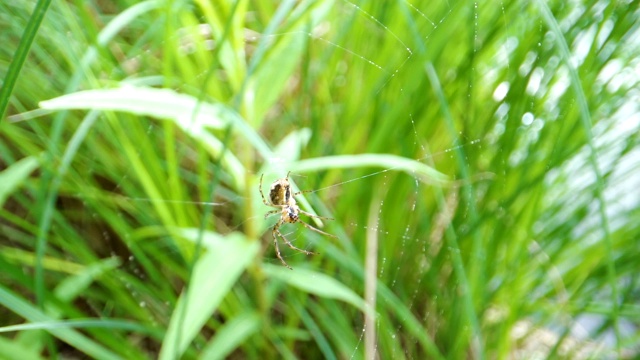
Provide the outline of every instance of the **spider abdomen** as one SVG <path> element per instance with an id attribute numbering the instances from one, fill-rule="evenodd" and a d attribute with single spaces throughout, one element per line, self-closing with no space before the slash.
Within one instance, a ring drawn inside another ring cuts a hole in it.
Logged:
<path id="1" fill-rule="evenodd" d="M 279 179 L 273 183 L 270 189 L 269 197 L 271 201 L 274 205 L 288 205 L 291 198 L 290 189 L 290 185 L 287 179 Z"/>

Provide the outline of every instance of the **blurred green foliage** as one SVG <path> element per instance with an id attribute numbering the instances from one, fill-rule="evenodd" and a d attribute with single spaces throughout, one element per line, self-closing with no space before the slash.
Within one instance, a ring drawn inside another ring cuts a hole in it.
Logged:
<path id="1" fill-rule="evenodd" d="M 42 24 L 31 2 L 0 2 L 0 109 L 7 114 L 0 122 L 0 357 L 28 359 L 61 357 L 126 358 L 382 358 L 629 358 L 638 355 L 640 195 L 638 70 L 640 49 L 638 1 L 330 1 L 119 1 L 38 2 Z M 303 216 L 303 221 L 339 237 L 333 240 L 298 225 L 284 224 L 281 231 L 296 247 L 320 253 L 310 257 L 279 244 L 291 272 L 276 259 L 270 230 L 279 215 L 265 219 L 258 179 L 264 173 L 263 191 L 289 171 L 296 188 L 313 190 L 296 199 L 304 210 L 335 219 L 318 222 Z"/>

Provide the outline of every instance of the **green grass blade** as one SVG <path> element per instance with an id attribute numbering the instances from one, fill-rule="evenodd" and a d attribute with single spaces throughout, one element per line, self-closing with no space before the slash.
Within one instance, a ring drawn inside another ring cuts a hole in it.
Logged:
<path id="1" fill-rule="evenodd" d="M 15 53 L 14 52 L 13 60 L 2 83 L 0 90 L 0 125 L 9 105 L 12 92 L 28 54 L 32 44 L 37 35 L 38 30 L 50 4 L 51 0 L 39 0 L 36 4 L 33 12 L 25 29 Z"/>
<path id="2" fill-rule="evenodd" d="M 299 159 L 301 151 L 307 144 L 312 135 L 311 131 L 306 128 L 305 128 L 292 132 L 282 139 L 278 145 L 274 149 L 274 155 L 279 161 L 288 162 L 293 162 Z"/>
<path id="3" fill-rule="evenodd" d="M 294 300 L 292 305 L 298 313 L 302 322 L 309 331 L 315 340 L 317 344 L 325 359 L 329 360 L 333 360 L 338 359 L 334 352 L 331 345 L 327 340 L 325 336 L 319 327 L 311 316 L 302 304 L 298 300 Z"/>
<path id="4" fill-rule="evenodd" d="M 304 172 L 311 172 L 320 170 L 341 169 L 347 169 L 363 167 L 377 167 L 384 168 L 379 173 L 387 172 L 392 170 L 403 171 L 411 175 L 417 176 L 419 180 L 428 184 L 446 185 L 448 177 L 429 166 L 418 161 L 394 155 L 386 154 L 358 154 L 356 155 L 345 155 L 329 156 L 303 160 L 290 164 L 287 168 L 293 171 Z"/>
<path id="5" fill-rule="evenodd" d="M 0 327 L 0 333 L 21 331 L 46 330 L 53 333 L 58 329 L 73 328 L 77 329 L 82 328 L 102 328 L 131 331 L 143 334 L 154 334 L 156 338 L 160 338 L 162 334 L 158 331 L 154 331 L 137 323 L 127 320 L 112 319 L 79 319 L 55 321 L 45 321 L 28 323 L 24 324 L 5 326 Z"/>
<path id="6" fill-rule="evenodd" d="M 264 34 L 261 38 L 254 55 L 248 65 L 246 75 L 240 89 L 236 95 L 233 103 L 234 109 L 240 109 L 244 100 L 245 93 L 255 72 L 258 65 L 262 60 L 268 48 L 268 44 L 270 41 L 270 35 L 274 33 L 276 29 L 289 13 L 295 2 L 293 1 L 287 0 L 282 2 L 264 32 Z M 252 104 L 248 104 L 249 106 L 253 106 Z"/>
<path id="7" fill-rule="evenodd" d="M 274 104 L 281 95 L 295 70 L 299 65 L 309 39 L 308 29 L 317 26 L 327 15 L 335 1 L 309 2 L 309 8 L 302 7 L 289 11 L 294 2 L 283 2 L 265 31 L 258 46 L 257 53 L 249 65 L 247 79 L 252 79 L 250 83 L 253 88 L 252 103 L 247 105 L 251 107 L 251 119 L 258 123 L 262 122 L 265 114 Z M 284 21 L 286 16 L 290 17 L 285 20 L 294 23 L 284 30 L 292 35 L 283 37 L 270 36 L 277 26 Z M 261 52 L 267 49 L 266 45 L 270 45 L 268 52 Z"/>
<path id="8" fill-rule="evenodd" d="M 38 166 L 38 160 L 34 157 L 26 157 L 16 162 L 0 173 L 0 191 L 0 208 L 4 204 L 5 200 L 13 193 Z"/>
<path id="9" fill-rule="evenodd" d="M 40 356 L 38 352 L 31 349 L 26 345 L 22 344 L 18 342 L 12 341 L 3 337 L 0 337 L 0 359 L 5 359 L 10 360 L 10 359 L 33 360 L 39 360 L 44 358 Z"/>
<path id="10" fill-rule="evenodd" d="M 201 256 L 194 268 L 191 282 L 188 289 L 191 293 L 186 297 L 182 297 L 174 310 L 160 353 L 160 359 L 171 359 L 180 357 L 205 323 L 215 311 L 222 300 L 230 290 L 245 269 L 255 257 L 259 248 L 258 241 L 248 241 L 242 234 L 234 233 L 223 238 L 207 231 L 203 238 L 203 244 L 207 249 L 207 253 Z M 186 230 L 181 232 L 181 236 L 195 240 L 198 235 L 197 230 Z M 183 325 L 179 320 L 183 311 L 185 312 Z M 189 300 L 188 304 L 184 302 L 185 298 Z"/>
<path id="11" fill-rule="evenodd" d="M 50 334 L 62 340 L 75 347 L 79 350 L 88 355 L 96 358 L 107 359 L 121 359 L 118 355 L 114 353 L 80 333 L 67 327 L 50 327 L 46 329 Z M 0 284 L 0 304 L 29 321 L 32 322 L 50 322 L 52 319 L 25 300 L 10 291 Z"/>
<path id="12" fill-rule="evenodd" d="M 44 301 L 44 274 L 43 261 L 46 251 L 48 235 L 55 210 L 54 205 L 57 198 L 59 189 L 63 181 L 63 179 L 78 149 L 97 119 L 98 112 L 89 113 L 75 132 L 66 149 L 59 167 L 55 173 L 47 193 L 43 213 L 39 220 L 39 230 L 36 242 L 35 288 L 38 304 L 42 305 Z"/>
<path id="13" fill-rule="evenodd" d="M 221 104 L 204 103 L 192 96 L 181 94 L 169 89 L 161 89 L 132 86 L 123 86 L 118 88 L 81 91 L 40 102 L 40 106 L 45 109 L 56 110 L 70 110 L 75 109 L 113 111 L 120 111 L 163 119 L 170 119 L 184 131 L 199 140 L 217 156 L 223 152 L 224 146 L 220 140 L 208 132 L 207 128 L 220 129 L 231 123 L 260 151 L 270 157 L 271 151 L 261 138 L 232 110 Z M 225 152 L 221 161 L 233 175 L 238 189 L 242 189 L 244 182 L 244 167 L 236 157 L 230 152 Z"/>
<path id="14" fill-rule="evenodd" d="M 122 262 L 117 258 L 108 258 L 84 267 L 83 271 L 73 276 L 67 278 L 58 284 L 54 291 L 57 298 L 63 301 L 71 301 L 78 296 L 90 286 L 98 277 L 107 272 L 115 270 Z"/>
<path id="15" fill-rule="evenodd" d="M 75 109 L 123 111 L 145 116 L 150 116 L 162 119 L 173 119 L 182 129 L 192 129 L 195 134 L 206 128 L 220 129 L 227 123 L 226 118 L 228 111 L 223 105 L 199 103 L 197 99 L 191 96 L 178 93 L 169 89 L 162 89 L 134 86 L 123 86 L 118 88 L 108 89 L 86 90 L 65 95 L 49 100 L 40 102 L 40 106 L 45 109 L 66 110 Z"/>
<path id="16" fill-rule="evenodd" d="M 324 298 L 334 299 L 346 302 L 357 308 L 363 312 L 372 311 L 374 310 L 367 307 L 363 298 L 359 296 L 349 288 L 339 281 L 320 272 L 299 268 L 297 268 L 292 271 L 282 266 L 276 265 L 263 264 L 263 268 L 266 274 L 271 278 L 276 279 L 301 290 Z"/>
<path id="17" fill-rule="evenodd" d="M 258 315 L 254 313 L 245 313 L 235 317 L 225 324 L 218 330 L 213 338 L 201 352 L 199 358 L 208 360 L 223 359 L 227 358 L 232 351 L 241 344 L 249 337 L 258 331 L 260 326 L 260 319 Z"/>
<path id="18" fill-rule="evenodd" d="M 106 46 L 121 30 L 125 29 L 140 16 L 160 7 L 163 3 L 158 0 L 150 0 L 146 1 L 140 2 L 128 8 L 110 21 L 99 34 L 97 39 L 99 45 Z"/>
<path id="19" fill-rule="evenodd" d="M 394 313 L 403 325 L 424 348 L 429 355 L 430 358 L 437 359 L 444 359 L 444 357 L 434 342 L 425 331 L 424 326 L 411 312 L 411 310 L 390 290 L 385 286 L 377 286 L 377 292 L 381 303 L 387 304 L 390 312 Z"/>
<path id="20" fill-rule="evenodd" d="M 484 360 L 484 340 L 480 325 L 479 317 L 474 305 L 474 296 L 477 291 L 478 299 L 484 299 L 485 279 L 483 272 L 485 266 L 481 263 L 486 259 L 479 231 L 472 233 L 473 241 L 472 260 L 468 275 L 463 261 L 458 243 L 454 236 L 448 236 L 448 240 L 451 244 L 452 261 L 461 287 L 461 295 L 464 304 L 467 321 L 470 326 L 473 336 L 472 344 L 474 348 L 473 353 Z M 459 143 L 451 112 L 438 77 L 432 64 L 427 62 L 426 72 L 436 95 L 440 103 L 440 108 L 444 116 L 450 135 L 454 139 L 454 143 Z M 475 223 L 478 218 L 476 210 L 476 199 L 470 183 L 463 187 L 469 210 L 471 223 Z M 455 150 L 459 170 L 462 174 L 463 179 L 469 179 L 470 174 L 467 163 L 463 160 L 467 158 L 459 146 Z"/>

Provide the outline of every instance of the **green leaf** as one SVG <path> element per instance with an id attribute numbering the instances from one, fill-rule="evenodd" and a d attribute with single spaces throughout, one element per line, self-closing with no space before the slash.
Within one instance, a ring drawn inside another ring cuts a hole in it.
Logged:
<path id="1" fill-rule="evenodd" d="M 124 330 L 133 331 L 139 333 L 152 333 L 154 332 L 132 321 L 109 318 L 111 319 L 97 319 L 88 318 L 84 319 L 79 319 L 55 321 L 45 321 L 22 324 L 6 326 L 0 327 L 0 333 L 19 331 L 44 330 L 55 331 L 56 329 L 69 328 L 103 328 Z"/>
<path id="2" fill-rule="evenodd" d="M 231 152 L 223 151 L 224 146 L 220 140 L 205 129 L 210 128 L 219 129 L 232 122 L 237 130 L 259 151 L 266 157 L 271 156 L 271 151 L 262 139 L 243 120 L 236 112 L 221 104 L 215 104 L 200 102 L 197 98 L 167 89 L 160 89 L 138 86 L 126 85 L 118 88 L 81 91 L 40 102 L 40 106 L 44 109 L 55 110 L 69 110 L 73 109 L 123 111 L 140 115 L 172 120 L 177 125 L 184 131 L 202 143 L 216 157 L 223 154 L 221 161 L 236 180 L 235 185 L 240 190 L 244 185 L 245 168 Z"/>
<path id="3" fill-rule="evenodd" d="M 297 268 L 292 271 L 282 266 L 276 265 L 263 264 L 263 268 L 265 272 L 269 277 L 282 281 L 301 290 L 321 297 L 339 300 L 350 304 L 364 312 L 371 311 L 366 305 L 364 300 L 348 287 L 335 279 L 320 272 L 299 268 Z"/>
<path id="4" fill-rule="evenodd" d="M 12 192 L 16 190 L 29 175 L 34 170 L 38 167 L 38 161 L 35 157 L 31 156 L 22 159 L 10 166 L 0 173 L 0 191 L 0 207 L 3 205 L 6 199 Z"/>
<path id="5" fill-rule="evenodd" d="M 0 337 L 0 359 L 13 359 L 32 360 L 43 359 L 37 352 L 32 349 L 28 348 L 27 345 L 12 341 L 7 339 L 3 337 Z"/>
<path id="6" fill-rule="evenodd" d="M 381 172 L 393 171 L 391 170 L 403 171 L 411 175 L 417 176 L 420 181 L 430 184 L 445 185 L 448 179 L 446 175 L 439 172 L 431 167 L 424 164 L 418 161 L 394 155 L 386 154 L 358 154 L 356 155 L 343 155 L 322 157 L 295 162 L 290 165 L 290 170 L 303 172 L 343 168 L 374 167 L 384 168 Z"/>
<path id="7" fill-rule="evenodd" d="M 255 313 L 245 313 L 234 318 L 230 321 L 222 326 L 216 333 L 214 337 L 207 345 L 200 354 L 200 358 L 209 360 L 220 359 L 224 359 L 238 346 L 259 329 L 260 323 L 259 316 Z"/>
<path id="8" fill-rule="evenodd" d="M 10 102 L 11 94 L 19 76 L 22 67 L 26 59 L 32 44 L 37 34 L 39 28 L 50 4 L 51 0 L 39 0 L 36 5 L 22 36 L 17 49 L 13 56 L 13 60 L 10 65 L 5 77 L 0 88 L 0 123 Z"/>
<path id="9" fill-rule="evenodd" d="M 270 45 L 269 49 L 253 74 L 252 83 L 254 91 L 251 96 L 253 111 L 253 118 L 261 120 L 266 112 L 271 108 L 281 95 L 296 68 L 301 60 L 310 37 L 308 31 L 324 20 L 335 1 L 314 2 L 308 9 L 301 6 L 287 14 L 288 20 L 293 22 L 286 30 L 290 35 L 282 37 L 276 37 L 277 42 Z M 271 41 L 272 37 L 265 37 L 266 41 Z M 276 14 L 273 21 L 279 20 Z"/>
<path id="10" fill-rule="evenodd" d="M 259 243 L 255 241 L 249 241 L 241 233 L 233 233 L 224 237 L 211 232 L 205 232 L 203 236 L 202 244 L 209 250 L 196 262 L 187 292 L 182 294 L 174 311 L 160 353 L 160 359 L 173 359 L 181 356 L 206 322 L 211 316 L 245 269 L 255 257 L 259 249 Z M 194 241 L 198 236 L 197 230 L 185 229 L 181 235 Z"/>
<path id="11" fill-rule="evenodd" d="M 112 257 L 113 258 L 108 258 L 84 267 L 83 271 L 73 276 L 71 276 L 65 279 L 55 288 L 54 292 L 57 298 L 63 301 L 71 301 L 81 294 L 84 291 L 94 282 L 96 278 L 109 271 L 116 269 L 121 264 L 120 259 Z"/>
<path id="12" fill-rule="evenodd" d="M 120 265 L 120 260 L 117 258 L 108 258 L 92 264 L 84 266 L 64 260 L 51 257 L 43 257 L 43 267 L 46 269 L 52 269 L 55 271 L 66 271 L 75 274 L 66 278 L 59 283 L 53 291 L 56 299 L 65 303 L 70 303 L 84 292 L 94 282 L 96 278 Z M 24 332 L 19 335 L 20 342 L 31 344 L 35 348 L 41 349 L 45 342 L 40 332 Z M 64 316 L 64 312 L 57 302 L 47 302 L 46 311 L 51 320 L 47 323 L 42 322 L 37 324 L 49 324 L 53 327 L 56 320 Z M 29 264 L 35 263 L 35 256 L 31 253 L 26 253 L 22 255 L 24 264 L 27 259 Z M 24 324 L 30 326 L 39 326 L 35 324 Z M 79 327 L 76 324 L 71 327 Z M 59 323 L 65 323 L 63 320 Z M 104 324 L 99 325 L 104 327 Z M 67 320 L 67 327 L 69 323 Z"/>
<path id="13" fill-rule="evenodd" d="M 182 128 L 195 135 L 208 127 L 220 129 L 228 122 L 224 119 L 228 111 L 225 106 L 218 104 L 199 103 L 197 99 L 191 96 L 180 94 L 172 90 L 133 86 L 123 86 L 118 88 L 81 91 L 40 102 L 40 106 L 45 109 L 65 110 L 72 109 L 88 109 L 122 111 L 159 118 L 172 119 Z"/>
<path id="14" fill-rule="evenodd" d="M 271 163 L 276 159 L 283 162 L 292 162 L 298 160 L 300 156 L 301 149 L 307 145 L 311 137 L 311 130 L 307 128 L 303 128 L 292 132 L 283 139 L 280 142 L 274 150 L 274 154 L 275 158 L 269 159 Z"/>

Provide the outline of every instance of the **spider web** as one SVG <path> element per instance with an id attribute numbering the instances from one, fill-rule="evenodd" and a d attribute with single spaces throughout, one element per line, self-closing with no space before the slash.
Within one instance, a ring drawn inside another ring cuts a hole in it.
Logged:
<path id="1" fill-rule="evenodd" d="M 385 226 L 383 218 L 400 213 L 408 220 L 402 230 L 400 247 L 394 254 L 384 250 L 376 254 L 376 277 L 381 279 L 388 273 L 393 273 L 387 285 L 393 292 L 400 273 L 404 262 L 410 259 L 404 251 L 408 242 L 419 242 L 423 251 L 420 265 L 416 270 L 419 274 L 429 270 L 428 255 L 436 247 L 431 243 L 435 235 L 422 234 L 412 224 L 419 215 L 417 208 L 421 192 L 428 191 L 428 186 L 420 181 L 418 177 L 403 172 L 400 176 L 410 179 L 412 197 L 406 209 L 389 209 L 381 199 L 377 205 L 378 211 L 374 214 L 372 223 L 365 224 L 352 220 L 337 218 L 332 221 L 339 222 L 349 235 L 348 242 L 366 242 L 366 234 L 377 237 L 377 243 L 384 243 L 387 237 L 394 236 Z M 356 62 L 360 61 L 384 75 L 386 79 L 375 91 L 379 94 L 396 84 L 406 65 L 416 57 L 416 50 L 407 44 L 408 40 L 400 38 L 382 19 L 378 19 L 356 2 L 342 0 L 344 18 L 352 18 L 356 21 L 367 23 L 373 33 L 378 33 L 396 43 L 398 58 L 396 63 L 377 63 L 371 54 L 363 53 L 333 39 L 332 35 L 314 32 L 304 33 L 276 33 L 269 37 L 308 36 L 312 41 L 351 55 Z M 354 187 L 366 186 L 373 187 L 373 181 L 383 188 L 387 188 L 392 180 L 388 177 L 399 171 L 395 166 L 379 169 L 364 169 L 365 174 L 356 176 L 314 189 L 306 185 L 314 179 L 310 174 L 291 173 L 291 179 L 299 184 L 300 189 L 310 191 L 304 195 L 320 198 L 333 191 L 347 193 Z M 414 150 L 408 152 L 419 154 L 414 160 L 434 166 L 438 160 L 449 161 L 457 149 L 470 149 L 480 145 L 484 139 L 464 139 L 460 144 L 452 143 L 433 152 L 424 144 L 424 136 L 413 127 L 411 142 Z M 408 1 L 401 2 L 423 26 L 419 35 L 428 43 L 430 37 L 447 18 L 452 10 L 449 4 L 444 0 L 437 5 L 446 9 L 435 19 Z M 291 243 L 304 250 L 316 251 L 315 247 L 323 242 L 333 240 L 309 236 L 309 231 L 300 226 L 285 224 L 280 230 Z M 354 346 L 351 358 L 358 357 L 368 331 L 375 339 L 367 341 L 368 346 L 375 346 L 367 351 L 375 353 L 379 336 L 397 336 L 397 334 L 380 334 L 379 323 L 374 319 L 374 329 L 368 328 L 363 319 L 361 325 L 355 322 L 354 333 L 359 334 L 358 343 Z M 120 197 L 123 202 L 151 202 L 184 203 L 206 205 L 223 208 L 245 199 L 235 194 L 224 201 L 188 201 L 171 199 Z M 288 247 L 280 241 L 280 250 L 284 259 L 294 267 L 301 265 L 290 261 L 307 256 Z M 278 170 L 274 168 L 265 173 L 264 190 L 266 197 L 272 181 L 285 175 L 286 169 Z M 112 193 L 128 193 L 124 186 L 129 186 L 132 174 L 127 169 L 116 185 L 111 189 Z M 270 231 L 266 231 L 269 239 L 264 261 L 280 266 L 270 241 Z M 414 284 L 408 299 L 408 308 L 412 310 L 415 300 L 422 290 L 420 281 Z M 143 273 L 132 254 L 126 263 L 128 269 L 142 278 Z M 147 126 L 146 134 L 151 137 L 163 130 L 152 120 Z M 247 222 L 259 220 L 247 217 L 227 231 L 240 230 Z M 413 114 L 406 113 L 401 121 L 414 123 Z M 449 206 L 455 208 L 454 202 L 459 200 L 454 192 L 450 197 Z M 406 99 L 410 96 L 401 88 L 396 98 Z M 104 242 L 112 243 L 108 231 L 102 234 Z M 271 227 L 277 220 L 277 215 L 267 219 Z M 146 307 L 146 300 L 140 295 L 139 306 Z M 264 159 L 277 166 L 281 159 Z M 314 226 L 313 220 L 302 216 L 302 220 Z M 144 154 L 137 152 L 138 161 L 144 161 Z M 389 148 L 387 153 L 406 156 Z M 402 329 L 399 324 L 394 331 L 399 334 Z M 336 18 L 337 23 L 345 20 Z M 444 226 L 446 219 L 440 219 Z M 262 174 L 253 174 L 258 178 Z M 89 167 L 88 173 L 94 171 Z"/>
<path id="2" fill-rule="evenodd" d="M 389 273 L 393 274 L 385 285 L 394 292 L 403 267 L 416 265 L 404 250 L 409 242 L 419 243 L 423 251 L 416 267 L 411 270 L 417 272 L 419 281 L 412 285 L 406 304 L 410 310 L 416 305 L 415 301 L 423 290 L 420 276 L 431 268 L 429 257 L 437 253 L 443 247 L 442 234 L 460 200 L 458 191 L 451 191 L 447 197 L 447 207 L 450 213 L 443 213 L 436 219 L 437 229 L 430 234 L 421 232 L 413 224 L 420 215 L 417 209 L 421 193 L 428 190 L 430 186 L 420 181 L 418 176 L 405 173 L 399 175 L 410 179 L 412 195 L 407 207 L 402 209 L 389 209 L 383 200 L 378 200 L 377 211 L 367 224 L 338 218 L 334 220 L 340 223 L 350 235 L 350 242 L 367 242 L 372 236 L 380 244 L 397 233 L 386 228 L 383 220 L 386 216 L 402 214 L 407 220 L 400 236 L 401 240 L 399 248 L 392 252 L 380 250 L 376 255 L 376 279 L 382 279 Z M 386 23 L 384 19 L 378 19 L 356 2 L 343 0 L 345 18 L 353 17 L 356 21 L 369 23 L 372 32 L 381 32 L 383 37 L 388 37 L 397 44 L 398 61 L 394 63 L 377 63 L 371 54 L 362 53 L 332 39 L 327 35 L 319 35 L 315 33 L 276 33 L 269 37 L 298 36 L 307 36 L 314 41 L 352 55 L 355 60 L 365 63 L 386 76 L 387 80 L 376 89 L 377 94 L 398 82 L 398 75 L 405 71 L 405 65 L 414 59 L 417 51 L 407 44 L 408 40 L 400 38 Z M 337 190 L 347 194 L 352 187 L 366 186 L 387 188 L 391 181 L 390 176 L 398 172 L 397 166 L 385 168 L 364 170 L 365 174 L 355 176 L 315 189 L 304 186 L 313 178 L 295 172 L 291 174 L 291 179 L 301 184 L 298 188 L 308 191 L 304 196 L 316 196 L 321 199 L 324 194 Z M 462 149 L 468 150 L 476 148 L 486 141 L 482 138 L 453 140 L 443 148 L 433 151 L 425 144 L 425 136 L 417 132 L 413 114 L 407 113 L 398 121 L 411 122 L 413 130 L 410 141 L 414 152 L 419 155 L 413 159 L 437 168 L 436 162 L 453 160 L 455 151 Z M 430 37 L 438 30 L 438 26 L 447 20 L 452 8 L 446 0 L 442 0 L 439 5 L 446 9 L 443 14 L 437 15 L 435 19 L 424 10 L 416 7 L 409 1 L 401 1 L 424 26 L 419 34 L 428 45 Z M 374 348 L 365 350 L 375 356 L 378 344 L 377 338 L 383 336 L 396 337 L 402 330 L 402 325 L 397 325 L 393 334 L 380 334 L 380 322 L 375 319 L 368 325 L 363 318 L 359 328 L 356 321 L 354 332 L 359 334 L 357 343 L 354 347 L 351 358 L 356 358 L 364 346 L 366 334 L 371 334 L 374 340 L 365 344 Z M 281 229 L 283 235 L 296 246 L 307 251 L 315 251 L 316 242 L 309 240 L 308 230 L 296 225 L 285 224 Z M 184 203 L 224 207 L 245 199 L 237 194 L 221 202 L 190 201 L 170 199 L 121 197 L 122 201 L 137 202 L 151 202 Z M 304 258 L 304 254 L 292 250 L 280 241 L 280 248 L 283 258 L 288 262 L 299 257 Z M 265 173 L 264 189 L 266 197 L 271 181 L 284 176 L 286 171 L 274 170 Z M 123 187 L 129 183 L 131 176 L 128 169 L 112 189 L 112 193 L 127 192 Z M 126 264 L 131 272 L 143 277 L 143 273 L 132 254 Z M 149 137 L 163 130 L 153 122 L 149 122 L 146 133 Z M 263 261 L 281 265 L 271 248 Z M 474 3 L 474 36 L 477 41 L 478 14 L 478 3 Z M 247 218 L 230 228 L 229 231 L 241 230 L 242 226 L 258 218 Z M 401 86 L 396 98 L 405 99 L 410 97 Z M 265 159 L 276 166 L 281 159 Z M 271 225 L 278 221 L 276 215 L 268 220 Z M 106 242 L 111 242 L 108 233 L 104 232 L 103 237 Z M 146 307 L 145 299 L 140 297 L 139 306 Z M 135 155 L 142 161 L 145 154 L 139 152 Z M 398 153 L 390 147 L 388 154 Z M 314 226 L 312 219 L 302 218 Z M 426 313 L 422 321 L 428 321 Z M 470 82 L 468 92 L 473 90 Z M 452 252 L 459 249 L 447 249 Z M 344 21 L 336 18 L 335 22 Z M 257 178 L 262 174 L 254 174 Z"/>

